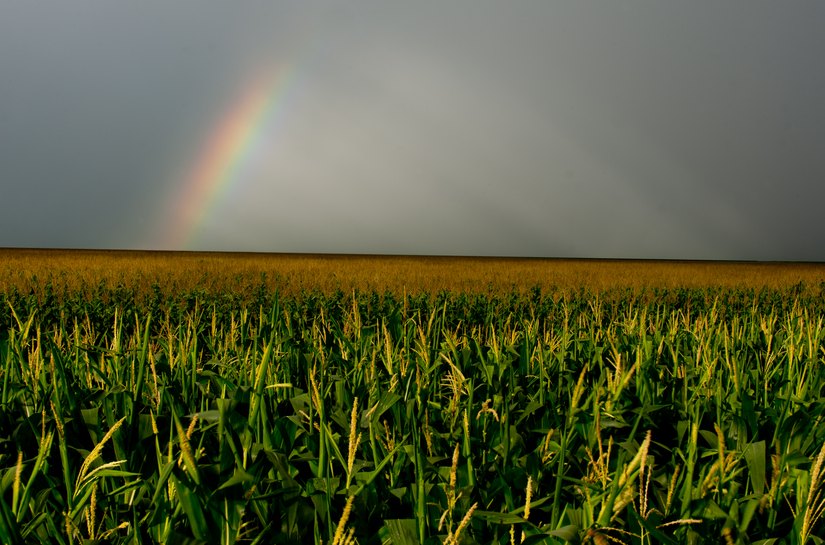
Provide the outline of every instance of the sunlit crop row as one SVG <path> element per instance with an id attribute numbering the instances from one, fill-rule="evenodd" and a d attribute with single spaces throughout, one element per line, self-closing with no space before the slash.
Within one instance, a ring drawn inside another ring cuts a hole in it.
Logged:
<path id="1" fill-rule="evenodd" d="M 60 301 L 6 294 L 0 336 L 0 543 L 502 543 L 736 543 L 821 543 L 823 532 L 825 342 L 822 298 L 787 291 L 780 294 L 690 290 L 660 297 L 602 295 L 584 291 L 557 297 L 540 293 L 395 298 L 363 292 L 285 298 L 269 292 L 249 301 L 198 294 L 138 302 L 120 294 Z"/>

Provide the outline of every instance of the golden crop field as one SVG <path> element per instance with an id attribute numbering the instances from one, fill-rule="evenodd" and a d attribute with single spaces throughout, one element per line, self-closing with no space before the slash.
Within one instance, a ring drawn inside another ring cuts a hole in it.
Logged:
<path id="1" fill-rule="evenodd" d="M 25 292 L 41 290 L 48 281 L 54 289 L 75 292 L 87 291 L 102 283 L 110 287 L 120 285 L 139 290 L 149 290 L 154 283 L 163 290 L 186 291 L 196 289 L 208 291 L 241 290 L 262 284 L 285 295 L 317 290 L 323 293 L 360 291 L 391 292 L 395 294 L 446 291 L 454 293 L 524 292 L 538 286 L 545 292 L 578 291 L 602 292 L 616 289 L 677 288 L 787 289 L 799 285 L 818 289 L 825 280 L 825 264 L 792 263 L 613 260 L 328 255 L 60 250 L 0 249 L 0 292 L 15 288 Z"/>
<path id="2" fill-rule="evenodd" d="M 0 543 L 230 545 L 313 543 L 339 545 L 608 545 L 820 545 L 825 534 L 825 266 L 786 264 L 4 250 L 0 267 Z"/>

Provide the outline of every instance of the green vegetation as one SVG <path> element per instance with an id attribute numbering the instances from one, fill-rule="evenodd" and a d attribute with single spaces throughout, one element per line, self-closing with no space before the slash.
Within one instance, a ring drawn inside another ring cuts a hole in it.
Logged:
<path id="1" fill-rule="evenodd" d="M 819 289 L 800 285 L 782 289 L 682 289 L 549 292 L 541 289 L 468 293 L 297 292 L 287 297 L 254 284 L 241 290 L 139 291 L 123 285 L 94 284 L 92 291 L 60 292 L 45 283 L 35 290 L 10 289 L 0 295 L 0 538 L 1 543 L 375 543 L 594 543 L 817 544 L 825 531 L 825 426 L 821 425 L 825 409 L 825 302 Z"/>

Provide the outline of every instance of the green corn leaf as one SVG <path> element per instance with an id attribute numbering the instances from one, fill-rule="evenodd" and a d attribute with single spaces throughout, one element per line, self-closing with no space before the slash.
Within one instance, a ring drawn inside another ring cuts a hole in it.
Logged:
<path id="1" fill-rule="evenodd" d="M 162 494 L 167 490 L 166 486 L 169 479 L 176 464 L 175 461 L 170 461 L 165 465 L 161 471 L 156 484 L 154 493 L 150 502 L 151 505 L 156 504 Z"/>
<path id="2" fill-rule="evenodd" d="M 221 490 L 227 488 L 240 484 L 247 482 L 251 482 L 255 481 L 255 477 L 246 472 L 241 469 L 236 469 L 233 476 L 228 479 L 217 488 L 217 490 Z"/>
<path id="3" fill-rule="evenodd" d="M 172 475 L 171 479 L 175 486 L 180 504 L 183 510 L 186 515 L 193 533 L 196 539 L 204 541 L 209 541 L 209 531 L 207 521 L 204 512 L 197 495 L 181 481 Z"/>
<path id="4" fill-rule="evenodd" d="M 416 538 L 416 523 L 415 519 L 388 519 L 384 521 L 384 525 L 379 534 L 383 542 L 392 545 L 417 545 L 421 542 Z"/>
<path id="5" fill-rule="evenodd" d="M 519 524 L 527 524 L 528 522 L 518 515 L 510 513 L 503 513 L 487 511 L 481 511 L 477 510 L 473 512 L 473 517 L 482 520 L 496 524 L 504 524 L 508 525 Z"/>
<path id="6" fill-rule="evenodd" d="M 651 524 L 644 518 L 640 516 L 634 507 L 629 510 L 632 518 L 656 541 L 654 542 L 664 545 L 678 545 L 678 543 L 672 538 Z"/>
<path id="7" fill-rule="evenodd" d="M 745 449 L 743 454 L 748 468 L 749 476 L 754 493 L 761 497 L 764 493 L 766 482 L 766 444 L 764 440 L 758 442 L 749 444 Z"/>
<path id="8" fill-rule="evenodd" d="M 357 473 L 355 477 L 359 485 L 353 495 L 357 495 L 364 487 L 370 486 L 383 469 L 392 459 L 394 455 L 403 445 L 398 444 L 378 465 L 375 469 L 369 472 L 363 472 Z"/>
<path id="9" fill-rule="evenodd" d="M 16 545 L 22 542 L 17 523 L 3 496 L 0 494 L 0 542 L 11 545 Z"/>

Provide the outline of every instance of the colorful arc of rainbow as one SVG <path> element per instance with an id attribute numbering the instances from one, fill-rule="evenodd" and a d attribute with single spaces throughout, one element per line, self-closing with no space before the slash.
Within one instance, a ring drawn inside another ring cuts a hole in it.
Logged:
<path id="1" fill-rule="evenodd" d="M 173 222 L 171 248 L 176 249 L 189 249 L 204 223 L 214 212 L 216 206 L 224 196 L 238 181 L 246 160 L 259 142 L 262 132 L 281 108 L 290 77 L 290 70 L 286 68 L 272 78 L 260 78 L 246 88 L 211 130 L 187 176 L 175 209 L 175 217 Z"/>

